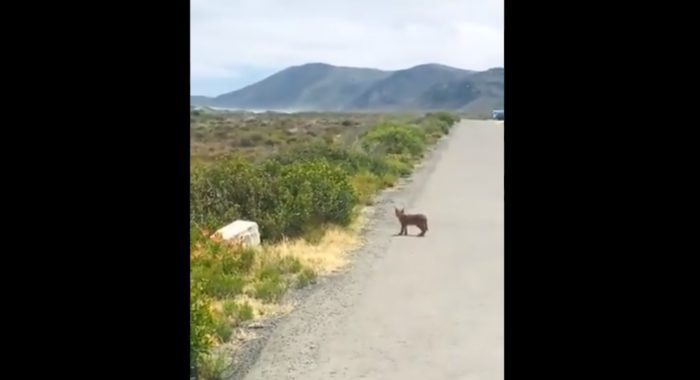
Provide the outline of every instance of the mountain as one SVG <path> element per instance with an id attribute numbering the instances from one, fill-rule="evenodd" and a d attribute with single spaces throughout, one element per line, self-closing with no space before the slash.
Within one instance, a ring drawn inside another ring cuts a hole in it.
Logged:
<path id="1" fill-rule="evenodd" d="M 373 85 L 359 97 L 352 101 L 351 107 L 357 109 L 395 110 L 408 109 L 418 109 L 425 108 L 421 100 L 421 95 L 436 85 L 456 82 L 469 76 L 472 72 L 435 64 L 418 65 L 409 69 L 396 71 L 386 78 L 377 82 Z"/>
<path id="2" fill-rule="evenodd" d="M 504 91 L 504 68 L 496 68 L 474 73 L 460 80 L 439 83 L 433 86 L 421 94 L 418 103 L 429 109 L 434 108 L 441 108 L 455 110 L 477 112 L 490 112 L 491 109 L 503 107 Z"/>
<path id="3" fill-rule="evenodd" d="M 300 66 L 291 67 L 273 75 L 259 82 L 236 91 L 218 96 L 214 100 L 215 105 L 226 107 L 283 109 L 287 108 L 316 110 L 338 110 L 343 109 L 348 100 L 356 97 L 377 81 L 389 75 L 390 73 L 373 69 L 338 67 L 320 63 L 313 63 Z"/>
<path id="4" fill-rule="evenodd" d="M 365 68 L 338 67 L 322 63 L 311 63 L 285 69 L 261 81 L 238 90 L 212 98 L 196 96 L 191 96 L 191 104 L 230 108 L 252 109 L 330 111 L 411 111 L 444 109 L 477 112 L 490 112 L 494 107 L 503 107 L 504 68 L 497 68 L 479 72 L 459 69 L 434 63 L 416 66 L 405 70 L 387 71 Z"/>

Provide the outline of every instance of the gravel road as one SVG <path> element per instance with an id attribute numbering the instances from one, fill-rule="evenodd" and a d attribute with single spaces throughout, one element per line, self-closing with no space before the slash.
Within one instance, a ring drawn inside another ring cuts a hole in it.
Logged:
<path id="1" fill-rule="evenodd" d="M 245 380 L 303 379 L 308 380 L 346 379 L 389 380 L 462 379 L 492 380 L 504 378 L 504 310 L 503 259 L 504 181 L 503 124 L 495 121 L 474 121 L 462 120 L 452 131 L 449 137 L 441 141 L 425 162 L 401 190 L 382 194 L 379 198 L 375 214 L 364 235 L 365 245 L 353 254 L 353 264 L 344 272 L 326 279 L 303 294 L 303 300 L 291 314 L 268 326 L 266 335 L 257 344 L 263 348 L 250 355 Z M 401 229 L 393 213 L 393 206 L 406 207 L 406 213 L 426 213 L 429 221 L 429 230 L 424 238 L 416 237 L 419 229 L 409 226 L 409 236 L 393 236 Z"/>

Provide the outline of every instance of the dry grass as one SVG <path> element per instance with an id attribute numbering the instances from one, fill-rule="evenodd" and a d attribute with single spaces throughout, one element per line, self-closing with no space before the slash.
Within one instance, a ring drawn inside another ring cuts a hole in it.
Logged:
<path id="1" fill-rule="evenodd" d="M 302 264 L 312 268 L 317 274 L 322 275 L 334 272 L 347 265 L 348 261 L 347 254 L 351 251 L 359 246 L 360 240 L 356 230 L 352 227 L 346 228 L 332 226 L 325 233 L 321 240 L 316 244 L 310 243 L 303 239 L 285 240 L 271 248 L 281 256 L 291 256 L 300 260 Z"/>
<path id="2" fill-rule="evenodd" d="M 289 313 L 293 309 L 292 305 L 288 304 L 266 303 L 258 299 L 242 294 L 233 298 L 234 302 L 240 305 L 246 303 L 251 306 L 253 313 L 253 317 L 252 321 L 256 321 L 262 319 L 272 316 Z M 219 312 L 223 312 L 223 301 L 219 300 L 212 303 L 213 309 Z"/>
<path id="3" fill-rule="evenodd" d="M 346 140 L 348 135 L 358 135 L 370 126 L 376 124 L 381 116 L 370 114 L 326 114 L 321 117 L 313 114 L 279 115 L 216 112 L 212 114 L 192 115 L 190 125 L 191 132 L 190 143 L 190 153 L 191 159 L 204 162 L 210 162 L 215 158 L 233 152 L 241 153 L 252 159 L 260 159 L 270 155 L 277 148 L 317 140 L 330 142 Z M 265 136 L 260 138 L 255 136 Z"/>

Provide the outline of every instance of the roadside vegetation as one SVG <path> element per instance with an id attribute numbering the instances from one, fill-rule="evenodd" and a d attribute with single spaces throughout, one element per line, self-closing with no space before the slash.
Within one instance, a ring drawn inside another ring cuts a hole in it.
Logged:
<path id="1" fill-rule="evenodd" d="M 449 132 L 458 119 L 457 115 L 441 112 L 419 115 L 272 114 L 209 112 L 192 110 L 191 115 L 191 178 L 190 189 L 191 291 L 191 362 L 197 367 L 200 379 L 217 379 L 227 364 L 225 355 L 217 354 L 217 349 L 237 339 L 238 328 L 288 309 L 281 301 L 288 290 L 313 284 L 319 276 L 336 270 L 346 264 L 345 254 L 360 244 L 357 232 L 362 222 L 360 215 L 363 207 L 372 205 L 374 196 L 383 189 L 394 186 L 399 178 L 408 176 L 430 146 Z M 260 247 L 246 248 L 209 238 L 213 232 L 238 218 L 258 222 L 263 243 Z"/>

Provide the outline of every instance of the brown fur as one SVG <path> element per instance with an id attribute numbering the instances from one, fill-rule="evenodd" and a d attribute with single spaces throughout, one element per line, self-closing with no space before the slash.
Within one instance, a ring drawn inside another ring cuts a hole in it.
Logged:
<path id="1" fill-rule="evenodd" d="M 417 236 L 424 236 L 427 230 L 428 232 L 427 217 L 422 214 L 405 214 L 404 208 L 400 210 L 395 207 L 395 214 L 401 224 L 401 231 L 396 235 L 407 235 L 407 226 L 414 225 L 419 228 L 422 232 Z"/>

